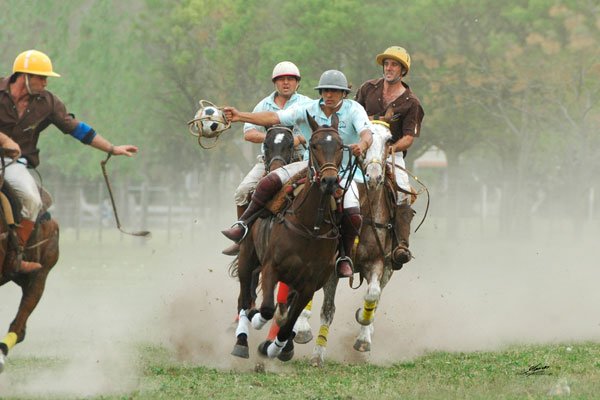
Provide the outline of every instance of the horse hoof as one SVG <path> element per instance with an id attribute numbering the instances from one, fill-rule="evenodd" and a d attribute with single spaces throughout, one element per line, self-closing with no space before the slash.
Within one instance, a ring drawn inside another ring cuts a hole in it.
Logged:
<path id="1" fill-rule="evenodd" d="M 353 347 L 356 351 L 363 352 L 368 352 L 371 350 L 370 347 L 370 343 L 368 342 L 357 340 L 354 345 Z"/>
<path id="2" fill-rule="evenodd" d="M 259 356 L 260 355 L 268 358 L 267 348 L 272 342 L 268 340 L 265 341 L 259 344 L 258 349 Z"/>
<path id="3" fill-rule="evenodd" d="M 311 360 L 311 366 L 314 367 L 322 368 L 324 364 L 324 362 L 322 358 L 318 356 L 314 356 Z"/>
<path id="4" fill-rule="evenodd" d="M 289 340 L 286 344 L 282 350 L 282 352 L 276 357 L 281 361 L 286 362 L 291 360 L 293 358 L 294 354 L 294 348 L 293 341 Z"/>
<path id="5" fill-rule="evenodd" d="M 309 330 L 305 331 L 301 331 L 297 332 L 294 338 L 294 341 L 299 344 L 305 344 L 311 341 L 313 338 L 312 332 Z"/>
<path id="6" fill-rule="evenodd" d="M 231 355 L 242 358 L 244 358 L 248 359 L 249 357 L 249 350 L 247 346 L 244 346 L 236 344 L 234 347 L 233 352 L 232 350 Z"/>

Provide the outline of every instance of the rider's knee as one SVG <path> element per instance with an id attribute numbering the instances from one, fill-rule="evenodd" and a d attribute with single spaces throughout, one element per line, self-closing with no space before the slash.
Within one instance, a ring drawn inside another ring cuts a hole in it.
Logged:
<path id="1" fill-rule="evenodd" d="M 35 221 L 41 210 L 43 205 L 41 198 L 38 193 L 37 197 L 36 195 L 27 196 L 23 196 L 21 200 L 22 202 L 22 208 L 21 213 L 24 218 L 30 220 Z"/>

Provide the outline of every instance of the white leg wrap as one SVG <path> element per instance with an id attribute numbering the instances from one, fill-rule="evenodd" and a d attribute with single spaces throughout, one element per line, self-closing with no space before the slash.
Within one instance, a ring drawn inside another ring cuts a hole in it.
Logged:
<path id="1" fill-rule="evenodd" d="M 311 317 L 312 312 L 309 310 L 304 309 L 294 325 L 293 330 L 295 333 L 302 332 L 310 331 L 311 327 L 309 322 L 309 318 Z"/>
<path id="2" fill-rule="evenodd" d="M 236 337 L 240 335 L 241 334 L 246 334 L 246 336 L 249 336 L 249 330 L 250 322 L 246 314 L 246 310 L 240 310 L 238 324 L 236 331 Z"/>
<path id="3" fill-rule="evenodd" d="M 276 339 L 275 337 L 275 341 L 271 343 L 267 349 L 267 354 L 269 358 L 274 358 L 281 354 L 282 350 L 287 343 L 287 340 L 283 342 L 280 342 L 277 337 Z"/>
<path id="4" fill-rule="evenodd" d="M 267 320 L 263 318 L 261 314 L 260 313 L 256 313 L 252 319 L 252 325 L 254 329 L 259 330 L 266 324 Z"/>

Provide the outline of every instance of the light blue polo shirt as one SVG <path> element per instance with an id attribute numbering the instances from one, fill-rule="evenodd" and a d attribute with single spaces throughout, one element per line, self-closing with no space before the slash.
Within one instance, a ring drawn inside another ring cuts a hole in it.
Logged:
<path id="1" fill-rule="evenodd" d="M 338 126 L 338 131 L 344 144 L 346 145 L 358 143 L 360 140 L 360 134 L 363 130 L 367 129 L 371 130 L 371 123 L 363 107 L 356 101 L 349 99 L 344 99 L 340 109 L 336 112 L 339 121 Z M 322 99 L 318 99 L 291 107 L 277 112 L 281 125 L 294 125 L 298 127 L 308 143 L 312 134 L 312 131 L 308 122 L 306 111 L 312 116 L 319 125 L 327 125 L 331 126 L 331 117 L 327 117 L 321 109 Z M 354 178 L 355 181 L 360 182 L 364 181 L 361 171 L 357 168 Z M 347 165 L 349 156 L 347 151 L 344 151 L 344 155 L 342 163 L 342 168 Z M 308 150 L 305 154 L 305 159 L 308 159 Z M 342 171 L 343 176 L 349 171 Z"/>
<path id="2" fill-rule="evenodd" d="M 271 111 L 276 112 L 282 110 L 275 102 L 276 91 L 273 91 L 270 95 L 266 97 L 257 104 L 253 110 L 253 112 Z M 313 99 L 298 93 L 294 93 L 286 103 L 284 106 L 283 110 L 289 109 L 293 106 L 302 104 L 308 102 L 313 101 Z M 265 127 L 249 123 L 245 123 L 243 129 L 243 133 L 251 129 L 256 129 L 264 133 L 266 132 Z M 261 151 L 264 155 L 264 145 L 261 145 Z M 294 134 L 298 134 L 296 127 L 293 128 Z M 290 124 L 287 126 L 291 126 L 294 124 Z"/>

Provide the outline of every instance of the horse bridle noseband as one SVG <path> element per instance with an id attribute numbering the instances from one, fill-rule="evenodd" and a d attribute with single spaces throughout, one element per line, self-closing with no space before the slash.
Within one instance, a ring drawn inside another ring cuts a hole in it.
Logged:
<path id="1" fill-rule="evenodd" d="M 339 171 L 338 166 L 331 162 L 327 162 L 322 165 L 319 165 L 317 160 L 313 155 L 313 151 L 309 142 L 309 178 L 311 183 L 319 183 L 322 175 L 325 171 L 330 170 L 334 170 L 337 175 Z M 314 131 L 311 137 L 311 141 L 315 134 L 325 131 L 329 131 L 336 132 L 331 128 L 325 128 Z"/>

